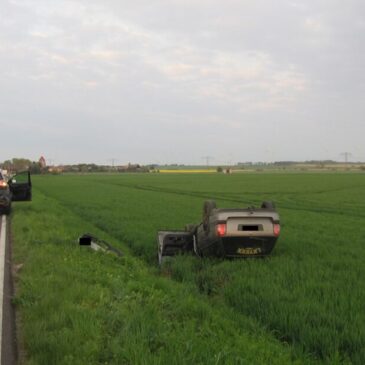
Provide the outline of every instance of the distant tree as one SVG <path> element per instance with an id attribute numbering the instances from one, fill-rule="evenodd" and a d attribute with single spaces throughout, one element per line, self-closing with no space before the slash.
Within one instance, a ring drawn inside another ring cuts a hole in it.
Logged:
<path id="1" fill-rule="evenodd" d="M 2 167 L 4 169 L 11 171 L 15 171 L 15 172 L 29 169 L 32 163 L 29 159 L 21 158 L 14 158 L 11 160 L 7 160 L 3 162 Z"/>
<path id="2" fill-rule="evenodd" d="M 13 166 L 14 170 L 19 171 L 24 170 L 28 170 L 30 167 L 32 163 L 29 159 L 21 158 L 13 158 Z"/>
<path id="3" fill-rule="evenodd" d="M 1 164 L 2 168 L 2 169 L 11 171 L 12 169 L 12 162 L 11 160 L 7 160 L 5 161 Z"/>
<path id="4" fill-rule="evenodd" d="M 85 164 L 80 164 L 79 167 L 79 171 L 83 173 L 85 173 L 89 171 L 88 166 Z"/>
<path id="5" fill-rule="evenodd" d="M 223 168 L 219 166 L 219 168 L 218 166 L 216 171 L 219 173 L 222 173 L 223 172 Z"/>

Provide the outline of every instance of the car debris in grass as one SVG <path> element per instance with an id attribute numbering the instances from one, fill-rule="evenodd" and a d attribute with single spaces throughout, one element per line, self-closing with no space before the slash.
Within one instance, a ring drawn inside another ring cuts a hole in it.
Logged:
<path id="1" fill-rule="evenodd" d="M 96 251 L 102 251 L 108 253 L 112 253 L 118 256 L 119 257 L 123 256 L 123 253 L 104 240 L 100 239 L 93 235 L 88 233 L 86 233 L 79 237 L 78 242 L 80 246 L 88 246 L 92 249 Z"/>

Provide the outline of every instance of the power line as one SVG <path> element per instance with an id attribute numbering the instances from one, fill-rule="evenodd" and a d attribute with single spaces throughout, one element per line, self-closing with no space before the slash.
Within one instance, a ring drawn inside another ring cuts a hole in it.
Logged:
<path id="1" fill-rule="evenodd" d="M 352 155 L 350 152 L 344 152 L 340 154 L 343 158 L 344 156 L 345 163 L 347 164 L 349 159 Z"/>
<path id="2" fill-rule="evenodd" d="M 110 161 L 113 169 L 114 169 L 115 165 L 115 161 L 116 162 L 119 160 L 115 158 L 111 158 L 107 160 Z"/>
<path id="3" fill-rule="evenodd" d="M 206 160 L 206 165 L 209 166 L 210 162 L 210 161 L 214 159 L 214 157 L 210 156 L 204 156 L 201 158 Z"/>

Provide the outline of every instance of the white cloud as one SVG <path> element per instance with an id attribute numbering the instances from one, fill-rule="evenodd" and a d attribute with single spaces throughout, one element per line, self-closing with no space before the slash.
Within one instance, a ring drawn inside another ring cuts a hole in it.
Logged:
<path id="1" fill-rule="evenodd" d="M 320 32 L 324 30 L 325 28 L 325 27 L 322 20 L 317 16 L 310 16 L 304 20 L 304 24 L 307 29 L 314 32 Z"/>

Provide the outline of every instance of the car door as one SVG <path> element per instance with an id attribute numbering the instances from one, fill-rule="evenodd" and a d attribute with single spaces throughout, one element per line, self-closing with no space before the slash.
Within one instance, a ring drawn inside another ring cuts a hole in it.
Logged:
<path id="1" fill-rule="evenodd" d="M 9 186 L 12 196 L 12 201 L 29 201 L 32 199 L 31 180 L 30 173 L 29 171 L 25 171 L 17 174 L 12 177 L 8 182 Z"/>

